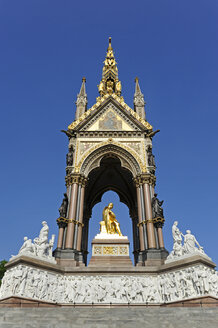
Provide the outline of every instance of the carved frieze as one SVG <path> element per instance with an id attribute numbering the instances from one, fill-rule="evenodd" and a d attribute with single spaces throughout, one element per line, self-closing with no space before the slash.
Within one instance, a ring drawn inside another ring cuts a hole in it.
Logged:
<path id="1" fill-rule="evenodd" d="M 125 141 L 121 141 L 121 143 L 133 149 L 137 154 L 141 154 L 142 150 L 141 149 L 141 142 L 139 141 L 140 142 L 134 141 L 128 141 L 130 142 Z"/>
<path id="2" fill-rule="evenodd" d="M 95 154 L 98 158 L 99 156 L 103 157 L 106 150 L 106 154 L 108 151 L 112 151 L 114 148 L 114 153 L 117 153 L 118 157 L 122 160 L 122 157 L 128 161 L 126 162 L 134 161 L 134 163 L 131 172 L 132 170 L 135 177 L 137 170 L 139 174 L 138 167 L 139 165 L 141 172 L 146 172 L 146 166 L 145 162 L 143 162 L 137 152 L 132 150 L 131 148 L 122 143 L 116 141 L 111 138 L 110 137 L 107 141 L 101 142 L 96 145 L 92 147 L 83 155 L 78 163 L 76 163 L 75 170 L 75 172 L 80 172 L 84 174 L 85 170 L 85 169 L 90 161 L 92 159 L 88 156 L 92 154 L 95 158 Z M 110 150 L 104 147 L 109 145 L 110 146 Z M 81 169 L 83 165 L 83 169 L 81 171 Z M 91 163 L 88 165 L 92 165 L 92 163 Z M 93 162 L 94 158 L 92 161 Z"/>
<path id="3" fill-rule="evenodd" d="M 93 245 L 92 251 L 92 255 L 95 256 L 129 256 L 129 249 L 128 245 L 114 245 L 110 246 L 106 245 Z"/>
<path id="4" fill-rule="evenodd" d="M 89 142 L 91 141 L 80 141 L 79 144 L 79 155 L 81 156 L 88 150 L 92 147 L 99 143 L 100 142 L 93 141 Z"/>
<path id="5" fill-rule="evenodd" d="M 103 304 L 116 303 L 125 304 L 129 303 L 140 304 L 144 303 L 153 304 L 159 304 L 185 300 L 210 295 L 214 297 L 218 297 L 218 279 L 217 272 L 206 265 L 191 265 L 182 269 L 176 269 L 172 271 L 154 275 L 128 274 L 106 275 L 101 274 L 93 276 L 87 275 L 68 275 L 60 274 L 43 269 L 39 269 L 31 266 L 19 264 L 7 270 L 3 278 L 0 293 L 0 298 L 15 296 L 57 303 L 67 304 L 80 303 L 87 304 L 94 303 Z"/>

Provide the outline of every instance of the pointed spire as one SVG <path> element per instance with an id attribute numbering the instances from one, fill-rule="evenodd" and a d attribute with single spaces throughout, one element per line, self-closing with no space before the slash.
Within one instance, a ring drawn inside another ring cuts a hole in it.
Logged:
<path id="1" fill-rule="evenodd" d="M 111 44 L 112 39 L 113 38 L 109 37 L 109 45 L 108 50 L 112 50 L 113 51 Z"/>
<path id="2" fill-rule="evenodd" d="M 118 73 L 117 64 L 115 60 L 113 49 L 111 43 L 111 37 L 109 37 L 109 45 L 107 49 L 107 52 L 106 57 L 104 63 L 102 78 L 103 79 L 109 77 L 109 76 L 114 78 L 117 79 L 118 79 Z"/>
<path id="3" fill-rule="evenodd" d="M 82 83 L 80 91 L 78 95 L 77 96 L 76 107 L 77 105 L 76 114 L 76 119 L 77 119 L 86 111 L 87 107 L 87 102 L 88 104 L 86 91 L 85 84 L 86 80 L 84 76 L 82 79 Z"/>
<path id="4" fill-rule="evenodd" d="M 106 57 L 104 63 L 102 74 L 102 79 L 99 85 L 98 84 L 98 89 L 101 97 L 106 94 L 110 94 L 115 93 L 119 96 L 121 95 L 121 83 L 118 78 L 118 70 L 116 61 L 114 55 L 113 49 L 111 43 L 111 37 L 109 37 L 109 44 L 107 50 Z"/>
<path id="5" fill-rule="evenodd" d="M 85 85 L 86 81 L 86 79 L 84 76 L 82 79 L 82 83 L 80 91 L 77 97 L 77 99 L 80 97 L 85 97 L 83 96 L 87 97 Z"/>
<path id="6" fill-rule="evenodd" d="M 137 76 L 135 79 L 135 86 L 134 103 L 134 108 L 136 112 L 141 118 L 145 119 L 145 112 L 144 107 L 145 105 L 144 96 L 141 91 L 139 84 L 139 80 Z"/>
<path id="7" fill-rule="evenodd" d="M 139 80 L 137 76 L 135 79 L 135 84 L 136 82 L 135 87 L 135 96 L 140 94 L 140 95 L 144 96 L 143 95 L 140 88 L 139 84 Z"/>

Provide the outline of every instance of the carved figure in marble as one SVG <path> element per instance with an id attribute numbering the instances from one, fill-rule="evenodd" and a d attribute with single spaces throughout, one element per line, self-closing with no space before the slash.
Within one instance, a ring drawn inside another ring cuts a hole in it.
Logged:
<path id="1" fill-rule="evenodd" d="M 35 238 L 34 241 L 36 251 L 36 255 L 43 258 L 44 257 L 50 257 L 51 259 L 52 253 L 52 248 L 54 244 L 54 241 L 55 235 L 52 235 L 52 237 L 50 241 L 48 241 L 48 238 L 49 228 L 46 221 L 42 221 L 42 226 L 43 226 L 40 231 L 39 237 Z"/>
<path id="2" fill-rule="evenodd" d="M 187 299 L 207 295 L 218 297 L 218 277 L 216 271 L 204 265 L 197 265 L 188 267 L 184 269 L 172 271 L 167 273 L 159 274 L 155 276 L 151 275 L 125 275 L 119 276 L 115 275 L 110 277 L 104 275 L 90 276 L 83 276 L 73 275 L 67 276 L 50 272 L 49 271 L 19 264 L 6 272 L 1 284 L 0 294 L 0 298 L 11 296 L 19 296 L 52 302 L 63 303 L 121 303 L 134 303 L 139 304 L 144 302 L 158 304 L 162 302 L 169 302 Z"/>
<path id="3" fill-rule="evenodd" d="M 24 242 L 20 249 L 18 254 L 35 254 L 35 249 L 34 244 L 33 244 L 31 239 L 27 239 L 29 238 L 25 236 L 24 238 Z"/>
<path id="4" fill-rule="evenodd" d="M 38 237 L 34 238 L 34 243 L 32 243 L 32 240 L 27 237 L 24 237 L 24 242 L 22 246 L 19 251 L 17 256 L 24 255 L 32 257 L 38 257 L 44 260 L 55 262 L 55 260 L 53 256 L 52 255 L 52 249 L 54 245 L 55 236 L 54 233 L 49 241 L 48 238 L 49 228 L 46 221 L 43 221 L 42 224 L 43 227 L 41 229 Z M 12 255 L 11 259 L 10 260 L 14 259 L 16 256 Z"/>
<path id="5" fill-rule="evenodd" d="M 193 255 L 197 253 L 199 253 L 205 256 L 207 256 L 204 251 L 196 239 L 194 235 L 192 235 L 190 230 L 186 230 L 186 234 L 185 235 L 179 230 L 178 225 L 178 221 L 175 221 L 172 227 L 173 245 L 173 249 L 172 251 L 167 258 L 167 262 L 169 260 L 177 259 L 179 257 L 189 255 Z M 184 245 L 182 245 L 182 239 L 184 236 Z"/>
<path id="6" fill-rule="evenodd" d="M 190 230 L 186 230 L 186 234 L 184 236 L 184 253 L 186 254 L 190 254 L 196 252 L 204 253 L 203 249 L 204 248 L 200 246 L 194 235 L 192 235 Z M 198 247 L 195 246 L 197 245 Z"/>

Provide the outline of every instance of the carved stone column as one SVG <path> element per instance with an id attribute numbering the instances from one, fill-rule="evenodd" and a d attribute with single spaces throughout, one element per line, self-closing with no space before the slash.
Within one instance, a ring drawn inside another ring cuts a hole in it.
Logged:
<path id="1" fill-rule="evenodd" d="M 151 198 L 151 187 L 154 187 L 156 179 L 154 175 L 152 174 L 142 174 L 140 178 L 143 185 L 143 189 L 145 208 L 145 212 L 147 227 L 147 229 L 148 249 L 156 249 L 157 247 L 155 236 L 155 233 L 152 213 Z"/>
<path id="2" fill-rule="evenodd" d="M 77 242 L 78 230 L 78 221 L 79 217 L 80 205 L 81 189 L 81 182 L 79 182 L 77 194 L 77 203 L 76 207 L 75 224 L 74 232 L 73 245 L 73 249 L 76 249 Z"/>
<path id="3" fill-rule="evenodd" d="M 155 249 L 157 247 L 155 238 L 154 225 L 153 223 L 151 201 L 150 188 L 148 183 L 144 183 L 143 185 L 144 195 L 145 207 L 147 224 L 147 228 L 148 244 L 149 249 L 151 248 Z"/>
<path id="4" fill-rule="evenodd" d="M 83 225 L 83 221 L 84 205 L 85 187 L 86 180 L 84 179 L 81 186 L 80 203 L 79 213 L 78 228 L 77 246 L 76 249 L 79 251 L 81 251 L 82 232 Z"/>
<path id="5" fill-rule="evenodd" d="M 164 221 L 164 219 L 160 218 L 158 219 L 162 222 L 159 222 L 155 223 L 155 226 L 157 230 L 157 232 L 159 244 L 160 249 L 165 249 L 164 245 L 163 234 L 162 230 Z"/>
<path id="6" fill-rule="evenodd" d="M 133 237 L 133 244 L 134 248 L 133 252 L 134 256 L 134 264 L 137 265 L 138 261 L 138 253 L 140 249 L 139 236 L 138 219 L 137 215 L 136 217 L 134 217 L 136 216 L 132 217 L 132 221 Z"/>
<path id="7" fill-rule="evenodd" d="M 89 218 L 86 218 L 89 216 L 85 216 L 88 214 L 86 212 L 84 219 L 83 217 L 83 222 L 84 226 L 82 230 L 82 235 L 81 246 L 81 250 L 83 254 L 84 263 L 87 265 L 88 245 L 88 240 L 89 224 Z"/>
<path id="8" fill-rule="evenodd" d="M 75 224 L 75 220 L 76 210 L 78 191 L 78 177 L 75 177 L 73 176 L 68 178 L 67 183 L 68 183 L 72 184 L 71 188 L 71 192 L 69 202 L 69 210 L 68 217 L 69 221 L 68 222 L 66 239 L 65 248 L 68 249 L 72 249 L 73 247 L 73 243 Z"/>
<path id="9" fill-rule="evenodd" d="M 159 244 L 160 248 L 166 248 L 164 246 L 164 242 L 163 237 L 162 228 L 160 227 L 157 229 L 158 233 Z"/>
<path id="10" fill-rule="evenodd" d="M 140 251 L 144 251 L 145 250 L 144 233 L 143 229 L 143 225 L 142 220 L 143 222 L 142 215 L 142 211 L 141 200 L 140 185 L 136 183 L 136 187 L 137 199 L 138 217 L 139 235 L 140 247 Z"/>
<path id="11" fill-rule="evenodd" d="M 57 249 L 62 249 L 63 245 L 63 241 L 65 226 L 66 228 L 67 223 L 63 221 L 67 221 L 66 220 L 65 218 L 59 218 L 57 221 L 59 228 L 59 232 L 57 244 Z"/>

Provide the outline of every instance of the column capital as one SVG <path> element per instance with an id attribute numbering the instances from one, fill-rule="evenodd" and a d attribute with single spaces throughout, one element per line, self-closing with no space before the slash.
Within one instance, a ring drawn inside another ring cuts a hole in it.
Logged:
<path id="1" fill-rule="evenodd" d="M 85 187 L 86 184 L 88 179 L 86 178 L 82 175 L 74 173 L 72 173 L 68 174 L 65 178 L 66 184 L 68 186 L 74 184 L 82 185 L 82 187 Z"/>
<path id="2" fill-rule="evenodd" d="M 156 228 L 162 228 L 164 224 L 165 220 L 165 219 L 161 217 L 157 217 L 153 219 L 154 224 Z"/>
<path id="3" fill-rule="evenodd" d="M 60 229 L 61 228 L 65 228 L 67 226 L 68 220 L 68 219 L 63 217 L 59 217 L 56 221 Z"/>
<path id="4" fill-rule="evenodd" d="M 88 181 L 88 179 L 83 176 L 81 176 L 79 182 L 80 185 L 81 183 L 81 186 L 85 188 L 86 185 Z"/>
<path id="5" fill-rule="evenodd" d="M 60 217 L 56 220 L 59 227 L 67 227 L 65 226 L 69 223 L 74 223 L 75 225 L 79 225 L 83 226 L 85 225 L 78 220 L 72 219 L 71 219 Z"/>
<path id="6" fill-rule="evenodd" d="M 154 227 L 160 227 L 162 228 L 164 224 L 165 220 L 164 218 L 158 217 L 157 218 L 151 219 L 146 219 L 137 224 L 139 226 L 145 224 L 152 223 L 156 226 Z"/>
<path id="7" fill-rule="evenodd" d="M 145 183 L 150 185 L 155 186 L 156 182 L 156 178 L 154 174 L 145 173 L 145 174 L 138 175 L 134 180 L 136 187 L 139 187 L 141 185 L 145 184 Z"/>

